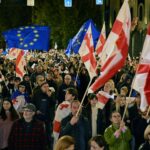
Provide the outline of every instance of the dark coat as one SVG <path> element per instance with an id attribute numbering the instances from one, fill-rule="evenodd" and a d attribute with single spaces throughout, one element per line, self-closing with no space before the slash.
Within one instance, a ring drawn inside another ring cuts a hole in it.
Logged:
<path id="1" fill-rule="evenodd" d="M 139 150 L 150 150 L 150 145 L 148 141 L 146 141 L 146 142 L 142 144 L 139 148 Z"/>
<path id="2" fill-rule="evenodd" d="M 37 115 L 37 118 L 40 120 L 45 121 L 49 121 L 47 122 L 51 121 L 52 123 L 52 118 L 50 118 L 51 114 L 54 114 L 54 108 L 56 103 L 54 99 L 51 98 L 53 97 L 49 97 L 46 93 L 44 93 L 40 90 L 42 89 L 38 90 L 39 91 L 35 93 L 32 98 L 32 103 L 34 103 L 38 111 L 39 110 L 42 114 Z"/>
<path id="3" fill-rule="evenodd" d="M 71 118 L 73 117 L 71 113 L 70 115 L 69 115 L 65 118 L 63 119 L 61 123 L 61 127 L 60 136 L 68 135 L 73 137 L 75 140 L 76 141 L 75 146 L 75 150 L 87 150 L 88 144 L 88 140 L 90 139 L 91 135 L 88 119 L 82 116 L 80 116 L 79 120 L 76 125 L 71 125 L 70 122 Z"/>
<path id="4" fill-rule="evenodd" d="M 96 123 L 97 125 L 97 134 L 102 134 L 102 136 L 106 127 L 106 123 L 104 114 L 103 110 L 99 109 L 98 108 L 97 119 Z M 92 113 L 91 106 L 89 103 L 85 109 L 83 109 L 83 113 L 85 116 L 86 118 L 87 116 L 90 126 L 91 134 L 92 132 Z"/>

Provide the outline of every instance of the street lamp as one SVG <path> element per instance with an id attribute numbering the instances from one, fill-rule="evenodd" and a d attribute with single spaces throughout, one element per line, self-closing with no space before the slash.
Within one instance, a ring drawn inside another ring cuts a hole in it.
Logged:
<path id="1" fill-rule="evenodd" d="M 34 0 L 27 0 L 27 6 L 34 6 L 35 3 Z"/>

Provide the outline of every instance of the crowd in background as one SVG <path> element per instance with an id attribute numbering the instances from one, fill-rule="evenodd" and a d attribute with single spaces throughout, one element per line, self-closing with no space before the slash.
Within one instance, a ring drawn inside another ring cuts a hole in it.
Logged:
<path id="1" fill-rule="evenodd" d="M 102 110 L 97 105 L 98 99 L 96 95 L 98 93 L 90 93 L 85 97 L 83 105 L 78 115 L 76 115 L 80 106 L 81 101 L 88 85 L 90 78 L 84 65 L 81 61 L 79 55 L 72 55 L 68 58 L 63 51 L 50 50 L 49 52 L 33 52 L 26 56 L 26 64 L 25 68 L 26 72 L 22 79 L 16 76 L 15 67 L 15 60 L 10 60 L 5 56 L 1 56 L 0 61 L 0 150 L 42 150 L 46 149 L 53 150 L 89 150 L 105 150 L 109 149 L 112 150 L 146 150 L 150 149 L 150 113 L 148 113 L 148 108 L 144 112 L 140 111 L 140 94 L 130 88 L 134 77 L 139 59 L 140 58 L 127 58 L 124 66 L 113 78 L 106 82 L 104 86 L 98 90 L 108 93 L 111 97 Z M 129 104 L 123 121 L 122 119 L 127 100 Z M 130 90 L 132 90 L 132 99 L 128 99 Z M 97 74 L 100 75 L 100 65 L 97 70 Z"/>

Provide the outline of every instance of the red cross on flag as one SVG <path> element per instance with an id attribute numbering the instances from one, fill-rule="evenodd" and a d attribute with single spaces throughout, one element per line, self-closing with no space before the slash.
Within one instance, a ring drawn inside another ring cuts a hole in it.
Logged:
<path id="1" fill-rule="evenodd" d="M 94 48 L 93 39 L 92 35 L 91 24 L 90 24 L 86 33 L 84 37 L 83 41 L 79 50 L 79 53 L 81 57 L 82 62 L 84 63 L 86 68 L 88 71 L 89 75 L 91 79 L 95 76 L 96 76 L 96 68 L 97 64 L 94 52 Z"/>
<path id="2" fill-rule="evenodd" d="M 140 109 L 143 111 L 145 111 L 148 105 L 149 107 L 150 105 L 150 52 L 149 48 L 150 44 L 150 25 L 149 25 L 147 33 L 144 44 L 141 56 L 141 59 L 137 69 L 136 74 L 133 81 L 133 86 L 132 84 L 133 89 L 134 89 L 139 92 L 141 96 L 141 100 Z"/>
<path id="3" fill-rule="evenodd" d="M 106 31 L 105 24 L 104 22 L 102 29 L 97 43 L 96 48 L 95 50 L 99 58 L 101 58 L 102 51 L 105 43 L 106 41 Z"/>
<path id="4" fill-rule="evenodd" d="M 125 61 L 128 53 L 129 42 L 130 36 L 131 18 L 129 5 L 127 0 L 125 0 L 121 8 L 115 21 L 111 31 L 103 48 L 101 58 L 101 74 L 90 87 L 89 92 L 94 92 L 96 91 L 106 83 L 109 79 L 113 77 L 124 64 Z"/>

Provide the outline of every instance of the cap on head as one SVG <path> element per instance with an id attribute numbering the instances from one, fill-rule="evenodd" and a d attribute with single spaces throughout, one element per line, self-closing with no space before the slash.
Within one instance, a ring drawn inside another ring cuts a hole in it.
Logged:
<path id="1" fill-rule="evenodd" d="M 23 108 L 24 110 L 25 108 L 30 110 L 36 112 L 36 108 L 34 104 L 30 103 L 26 104 Z"/>

